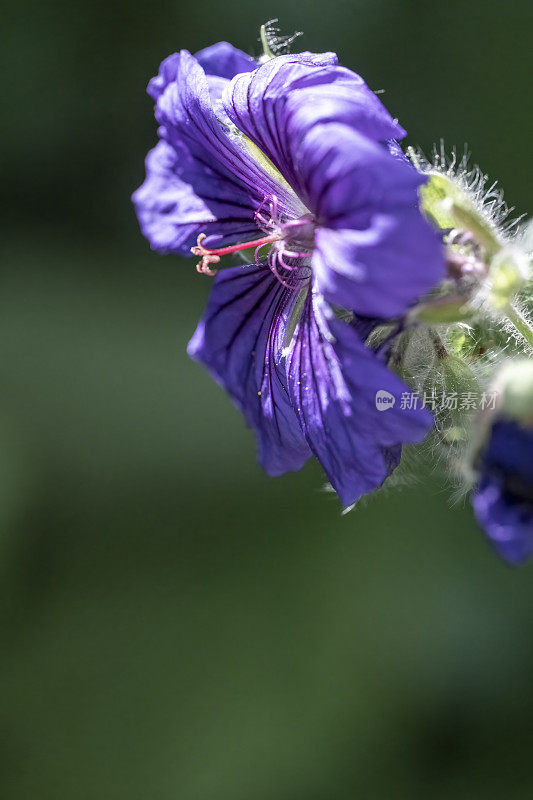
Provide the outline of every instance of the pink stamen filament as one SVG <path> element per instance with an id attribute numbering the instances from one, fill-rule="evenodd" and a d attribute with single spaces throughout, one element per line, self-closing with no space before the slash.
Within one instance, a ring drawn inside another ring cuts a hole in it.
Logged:
<path id="1" fill-rule="evenodd" d="M 307 282 L 309 276 L 296 277 L 295 282 L 290 283 L 285 280 L 280 274 L 277 266 L 278 264 L 286 270 L 290 272 L 297 268 L 286 264 L 281 253 L 274 249 L 268 254 L 268 264 L 270 269 L 280 283 L 288 289 L 293 290 L 300 290 Z"/>
<path id="2" fill-rule="evenodd" d="M 259 226 L 267 230 L 271 230 L 279 227 L 280 221 L 278 215 L 278 201 L 276 195 L 272 195 L 264 196 L 263 200 L 255 212 L 254 217 Z M 267 203 L 269 206 L 270 214 L 269 219 L 261 212 Z"/>
<path id="3" fill-rule="evenodd" d="M 283 253 L 285 257 L 294 258 L 302 258 L 309 257 L 311 252 L 307 251 L 299 252 L 287 250 L 288 249 L 284 249 Z"/>
<path id="4" fill-rule="evenodd" d="M 265 245 L 277 241 L 281 238 L 281 234 L 277 233 L 268 236 L 235 245 L 214 249 L 208 249 L 203 246 L 202 242 L 206 238 L 206 234 L 200 234 L 197 241 L 197 246 L 190 249 L 192 253 L 199 256 L 210 255 L 221 256 L 246 249 Z"/>

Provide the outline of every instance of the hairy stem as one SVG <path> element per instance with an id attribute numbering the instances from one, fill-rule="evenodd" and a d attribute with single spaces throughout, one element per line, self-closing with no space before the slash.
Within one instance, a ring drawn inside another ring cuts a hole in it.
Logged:
<path id="1" fill-rule="evenodd" d="M 520 310 L 511 304 L 508 305 L 506 312 L 506 316 L 509 321 L 517 331 L 526 341 L 533 348 L 533 329 L 528 321 Z"/>

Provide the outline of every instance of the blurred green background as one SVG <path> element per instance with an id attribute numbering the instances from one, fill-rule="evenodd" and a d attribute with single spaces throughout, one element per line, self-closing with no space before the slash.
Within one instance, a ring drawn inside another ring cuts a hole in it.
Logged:
<path id="1" fill-rule="evenodd" d="M 469 143 L 478 164 L 500 179 L 510 203 L 527 211 L 531 124 L 530 1 L 316 0 L 273 4 L 200 0 L 27 2 L 8 0 L 2 23 L 2 226 L 0 468 L 0 797 L 4 800 L 319 800 L 531 797 L 533 790 L 533 586 L 531 566 L 514 571 L 499 562 L 476 529 L 468 506 L 451 507 L 451 495 L 434 476 L 399 493 L 383 493 L 344 518 L 334 497 L 321 492 L 322 472 L 312 464 L 298 474 L 269 480 L 256 465 L 252 437 L 222 391 L 184 353 L 210 287 L 189 262 L 152 254 L 139 232 L 128 196 L 143 178 L 143 156 L 155 141 L 155 125 L 144 85 L 166 55 L 184 46 L 192 51 L 224 38 L 256 54 L 259 23 L 278 15 L 284 32 L 303 29 L 302 49 L 338 51 L 343 64 L 359 70 L 409 132 L 409 141 L 430 151 L 432 142 Z"/>

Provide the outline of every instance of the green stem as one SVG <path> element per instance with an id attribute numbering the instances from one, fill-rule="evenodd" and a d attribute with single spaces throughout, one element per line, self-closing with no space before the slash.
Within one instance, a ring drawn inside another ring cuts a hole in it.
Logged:
<path id="1" fill-rule="evenodd" d="M 524 316 L 521 311 L 511 304 L 508 305 L 506 312 L 507 318 L 518 332 L 527 342 L 533 348 L 533 329 L 530 324 Z"/>

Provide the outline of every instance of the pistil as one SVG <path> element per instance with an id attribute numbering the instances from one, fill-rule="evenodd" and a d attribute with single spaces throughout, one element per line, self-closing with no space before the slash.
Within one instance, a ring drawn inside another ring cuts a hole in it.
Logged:
<path id="1" fill-rule="evenodd" d="M 210 265 L 219 263 L 221 256 L 248 249 L 249 248 L 258 248 L 275 242 L 281 239 L 281 232 L 276 232 L 271 235 L 242 243 L 225 247 L 212 249 L 208 249 L 203 246 L 203 242 L 206 237 L 205 233 L 198 234 L 197 245 L 191 248 L 191 253 L 201 257 L 196 267 L 198 272 L 212 277 L 216 274 L 216 270 L 213 270 Z"/>

